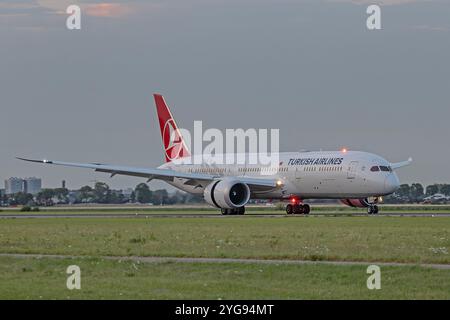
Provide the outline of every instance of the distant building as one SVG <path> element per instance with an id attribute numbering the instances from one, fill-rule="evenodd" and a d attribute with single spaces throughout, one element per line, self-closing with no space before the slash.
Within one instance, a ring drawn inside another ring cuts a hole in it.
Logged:
<path id="1" fill-rule="evenodd" d="M 0 189 L 0 206 L 5 206 L 6 204 L 7 203 L 2 200 L 4 200 L 3 198 L 5 194 L 5 189 Z"/>
<path id="2" fill-rule="evenodd" d="M 19 193 L 19 192 L 28 193 L 35 195 L 39 193 L 42 189 L 42 180 L 38 178 L 32 177 L 23 179 L 15 177 L 11 177 L 5 181 L 5 194 L 9 195 Z"/>
<path id="3" fill-rule="evenodd" d="M 68 197 L 69 203 L 70 204 L 75 204 L 77 201 L 79 197 L 80 193 L 80 191 L 78 190 L 72 190 L 74 191 L 69 191 Z"/>
<path id="4" fill-rule="evenodd" d="M 24 180 L 20 178 L 12 177 L 6 180 L 5 181 L 5 194 L 9 195 L 17 193 L 25 191 L 24 190 Z"/>
<path id="5" fill-rule="evenodd" d="M 42 189 L 42 180 L 38 178 L 32 177 L 28 178 L 26 178 L 22 181 L 24 181 L 24 191 L 22 192 L 28 193 L 34 195 L 38 194 Z"/>
<path id="6" fill-rule="evenodd" d="M 127 188 L 121 191 L 121 192 L 123 196 L 124 201 L 127 202 L 131 201 L 131 198 L 134 191 L 132 188 Z"/>
<path id="7" fill-rule="evenodd" d="M 130 198 L 132 194 L 135 191 L 131 188 L 127 188 L 123 190 L 122 189 L 122 194 L 125 196 L 123 197 Z"/>

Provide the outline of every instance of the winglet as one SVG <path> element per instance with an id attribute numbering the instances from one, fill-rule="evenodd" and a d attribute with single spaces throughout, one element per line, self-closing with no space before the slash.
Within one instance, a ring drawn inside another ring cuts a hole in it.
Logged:
<path id="1" fill-rule="evenodd" d="M 395 163 L 391 163 L 391 165 L 392 169 L 396 169 L 406 166 L 410 165 L 412 163 L 413 159 L 411 157 L 406 161 Z"/>
<path id="2" fill-rule="evenodd" d="M 38 163 L 51 164 L 54 162 L 47 160 L 44 159 L 44 160 L 25 159 L 27 158 L 16 157 L 16 159 L 23 161 Z"/>

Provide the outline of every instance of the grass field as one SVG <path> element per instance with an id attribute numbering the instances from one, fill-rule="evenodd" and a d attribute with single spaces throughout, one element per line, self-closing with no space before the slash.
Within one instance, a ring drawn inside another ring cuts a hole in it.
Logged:
<path id="1" fill-rule="evenodd" d="M 230 263 L 145 263 L 105 260 L 101 256 L 150 256 L 275 259 L 325 261 L 396 262 L 450 264 L 450 217 L 290 217 L 268 218 L 246 217 L 190 218 L 74 218 L 0 219 L 0 253 L 23 254 L 57 254 L 77 257 L 73 259 L 0 257 L 0 299 L 13 298 L 48 299 L 84 298 L 195 299 L 245 299 L 262 298 L 317 299 L 337 298 L 386 299 L 432 298 L 450 299 L 450 270 L 439 270 L 416 266 L 382 267 L 382 289 L 371 291 L 366 288 L 366 266 L 324 265 L 282 265 L 255 263 L 248 264 Z M 67 265 L 78 264 L 82 270 L 82 291 L 68 291 L 65 286 Z"/>
<path id="2" fill-rule="evenodd" d="M 222 264 L 184 263 L 143 263 L 94 259 L 52 259 L 10 258 L 0 257 L 0 299 L 450 299 L 450 270 L 439 270 L 415 267 L 382 267 L 381 290 L 368 290 L 366 284 L 367 278 L 366 267 L 360 266 L 303 265 L 275 265 L 226 263 Z M 67 267 L 75 264 L 81 268 L 81 290 L 68 290 L 65 285 L 68 276 L 65 272 Z"/>
<path id="3" fill-rule="evenodd" d="M 0 253 L 29 253 L 97 256 L 129 256 L 218 257 L 242 258 L 328 260 L 406 262 L 419 263 L 450 263 L 450 219 L 445 217 L 416 217 L 412 218 L 402 217 L 294 217 L 284 218 L 229 217 L 225 218 L 131 218 L 21 219 L 0 219 Z"/>

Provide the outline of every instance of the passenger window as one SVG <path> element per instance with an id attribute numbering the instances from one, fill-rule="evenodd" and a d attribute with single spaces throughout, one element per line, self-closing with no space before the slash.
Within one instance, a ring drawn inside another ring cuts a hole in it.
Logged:
<path id="1" fill-rule="evenodd" d="M 376 172 L 380 170 L 378 166 L 373 166 L 373 168 L 372 166 L 370 170 L 373 172 Z"/>

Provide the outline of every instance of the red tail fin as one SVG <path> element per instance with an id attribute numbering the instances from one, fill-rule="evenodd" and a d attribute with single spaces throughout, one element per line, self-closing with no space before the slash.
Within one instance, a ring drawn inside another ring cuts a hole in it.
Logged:
<path id="1" fill-rule="evenodd" d="M 154 94 L 154 97 L 158 116 L 161 133 L 165 154 L 166 162 L 170 162 L 176 159 L 190 156 L 190 153 L 187 147 L 172 115 L 162 95 L 158 94 Z"/>

